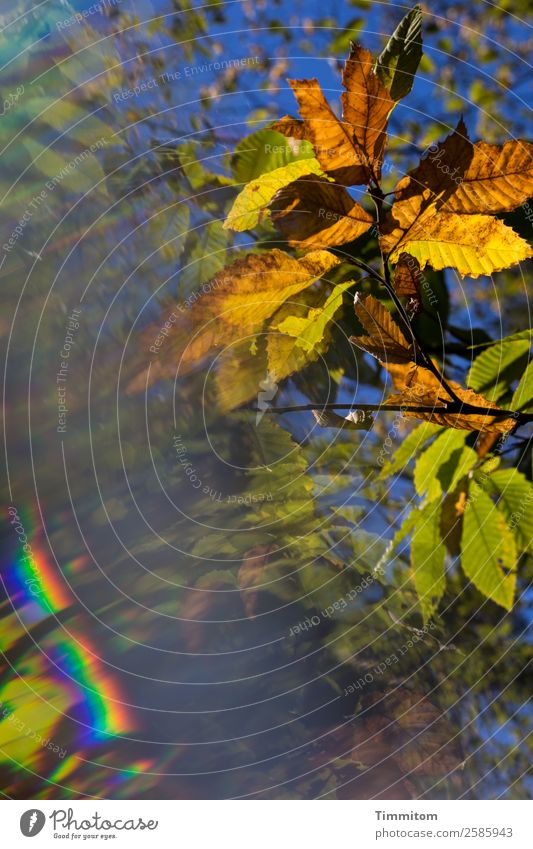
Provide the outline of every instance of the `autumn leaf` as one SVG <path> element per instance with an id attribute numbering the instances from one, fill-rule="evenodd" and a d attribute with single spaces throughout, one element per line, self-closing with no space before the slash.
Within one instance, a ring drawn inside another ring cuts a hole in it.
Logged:
<path id="1" fill-rule="evenodd" d="M 293 314 L 283 318 L 281 311 L 272 319 L 271 329 L 277 329 L 280 333 L 294 337 L 296 345 L 307 351 L 314 349 L 321 343 L 327 328 L 342 306 L 344 292 L 355 285 L 354 279 L 336 285 L 331 293 L 323 304 L 310 308 L 306 315 L 301 318 Z"/>
<path id="2" fill-rule="evenodd" d="M 238 195 L 224 223 L 225 228 L 241 231 L 251 229 L 257 225 L 263 212 L 279 190 L 296 180 L 304 174 L 321 174 L 322 170 L 316 159 L 310 157 L 309 159 L 297 160 L 286 165 L 268 172 L 246 184 L 245 188 Z"/>
<path id="3" fill-rule="evenodd" d="M 399 181 L 394 190 L 396 216 L 400 221 L 411 216 L 413 205 L 407 205 L 408 214 L 402 216 L 402 205 L 413 198 L 419 198 L 420 212 L 433 204 L 442 206 L 446 200 L 456 189 L 473 156 L 473 146 L 468 137 L 468 132 L 462 117 L 456 128 L 443 141 L 431 146 L 415 168 Z"/>
<path id="4" fill-rule="evenodd" d="M 413 412 L 405 410 L 404 415 L 432 422 L 439 425 L 467 430 L 497 433 L 506 433 L 516 425 L 515 419 L 510 417 L 502 418 L 485 413 L 471 413 L 460 410 L 456 412 L 444 412 L 442 408 L 451 402 L 437 377 L 429 369 L 413 363 L 387 366 L 387 370 L 392 374 L 395 387 L 401 390 L 401 394 L 389 396 L 384 403 L 384 407 L 389 405 L 400 406 L 410 405 L 432 407 L 431 411 Z M 496 405 L 489 402 L 482 396 L 469 389 L 465 389 L 452 380 L 447 383 L 455 393 L 462 404 L 487 409 L 499 409 Z"/>
<path id="5" fill-rule="evenodd" d="M 290 139 L 302 141 L 304 140 L 312 142 L 311 134 L 308 126 L 304 120 L 293 117 L 289 115 L 286 115 L 276 121 L 271 125 L 271 129 Z"/>
<path id="6" fill-rule="evenodd" d="M 273 249 L 267 254 L 258 255 L 252 254 L 225 268 L 208 284 L 208 295 L 199 298 L 189 309 L 180 310 L 163 356 L 152 360 L 149 376 L 146 369 L 128 384 L 128 392 L 144 391 L 148 375 L 149 385 L 162 378 L 186 373 L 199 364 L 208 353 L 249 336 L 261 328 L 265 320 L 271 317 L 282 304 L 324 276 L 341 261 L 328 251 L 314 251 L 297 260 L 281 250 Z M 152 341 L 160 330 L 159 325 L 145 331 L 145 339 Z"/>
<path id="7" fill-rule="evenodd" d="M 415 169 L 400 181 L 395 188 L 395 201 L 382 227 L 381 248 L 393 263 L 397 261 L 403 251 L 415 257 L 423 268 L 428 264 L 437 271 L 447 267 L 456 268 L 461 275 L 476 277 L 509 267 L 533 255 L 528 243 L 501 221 L 483 213 L 487 211 L 501 211 L 510 201 L 503 189 L 505 178 L 495 175 L 497 166 L 504 167 L 503 159 L 513 158 L 493 156 L 492 161 L 484 151 L 491 146 L 470 143 L 464 123 L 461 119 L 455 131 L 442 142 L 432 148 Z M 486 204 L 473 205 L 473 199 L 484 184 L 482 177 L 484 173 L 488 175 Z M 493 201 L 495 196 L 499 197 L 500 207 Z M 479 167 L 484 155 L 485 168 Z M 509 169 L 510 180 L 512 175 L 512 165 Z"/>
<path id="8" fill-rule="evenodd" d="M 311 141 L 317 158 L 324 171 L 340 183 L 346 185 L 363 184 L 366 180 L 366 170 L 361 161 L 361 151 L 354 141 L 353 130 L 347 122 L 339 120 L 328 103 L 316 79 L 288 80 L 297 100 L 300 112 L 304 122 L 304 128 L 300 128 L 298 124 L 285 118 L 275 124 L 273 128 L 289 137 L 304 138 Z M 299 132 L 297 136 L 292 135 L 294 131 Z"/>
<path id="9" fill-rule="evenodd" d="M 508 140 L 502 147 L 479 141 L 473 145 L 473 152 L 468 166 L 464 168 L 456 189 L 445 202 L 446 211 L 468 214 L 488 213 L 495 214 L 511 211 L 529 199 L 533 194 L 533 144 L 520 140 Z"/>
<path id="10" fill-rule="evenodd" d="M 481 275 L 488 275 L 512 266 L 532 256 L 533 252 L 527 242 L 520 237 L 500 220 L 486 215 L 462 215 L 441 212 L 437 213 L 431 207 L 421 211 L 421 195 L 409 201 L 411 210 L 410 215 L 405 205 L 401 211 L 402 219 L 393 219 L 399 212 L 395 204 L 392 209 L 392 217 L 387 220 L 381 241 L 382 250 L 389 255 L 390 262 L 395 262 L 403 251 L 410 252 L 419 262 L 422 269 L 428 264 L 434 269 L 454 268 L 463 276 L 477 277 Z"/>
<path id="11" fill-rule="evenodd" d="M 386 138 L 386 130 L 388 117 L 394 105 L 394 101 L 374 70 L 374 59 L 371 53 L 359 45 L 352 45 L 349 56 L 345 64 L 342 80 L 346 90 L 341 97 L 343 108 L 343 116 L 353 127 L 354 139 L 363 161 L 368 166 L 367 179 L 371 176 L 380 177 Z"/>
<path id="12" fill-rule="evenodd" d="M 420 288 L 421 272 L 419 263 L 417 259 L 404 252 L 399 256 L 394 276 L 394 288 L 398 296 L 414 298 L 420 300 Z"/>
<path id="13" fill-rule="evenodd" d="M 295 304 L 293 300 L 287 301 L 274 315 L 270 323 L 267 340 L 268 373 L 274 375 L 277 381 L 284 379 L 317 359 L 326 352 L 331 342 L 331 327 L 335 316 L 342 306 L 343 291 L 354 284 L 352 280 L 346 283 L 337 285 L 324 303 L 322 295 L 318 301 L 317 293 L 309 290 L 303 293 L 305 300 L 300 304 Z"/>
<path id="14" fill-rule="evenodd" d="M 320 177 L 302 177 L 279 191 L 274 198 L 270 206 L 273 223 L 291 245 L 302 248 L 336 246 L 356 239 L 370 228 L 373 219 L 358 203 L 353 200 L 345 188 Z"/>
<path id="15" fill-rule="evenodd" d="M 350 337 L 350 341 L 358 347 L 383 362 L 396 363 L 409 363 L 413 361 L 415 353 L 413 346 L 406 338 L 383 304 L 371 295 L 362 297 L 357 293 L 354 300 L 356 315 L 369 336 Z"/>
<path id="16" fill-rule="evenodd" d="M 304 367 L 325 352 L 331 341 L 328 326 L 331 317 L 327 316 L 326 305 L 321 309 L 324 299 L 324 291 L 313 287 L 304 290 L 286 301 L 273 315 L 265 329 L 258 334 L 233 343 L 225 347 L 219 357 L 216 375 L 217 406 L 224 413 L 241 405 L 265 392 L 264 397 L 271 400 L 276 394 L 279 382 Z M 279 332 L 279 326 L 290 322 L 291 333 Z M 337 309 L 342 305 L 342 298 L 337 304 Z"/>

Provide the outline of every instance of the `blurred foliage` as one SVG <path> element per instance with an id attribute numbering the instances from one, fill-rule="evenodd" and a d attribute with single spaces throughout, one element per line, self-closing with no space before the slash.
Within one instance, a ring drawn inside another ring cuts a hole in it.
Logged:
<path id="1" fill-rule="evenodd" d="M 0 736 L 2 791 L 8 798 L 221 798 L 251 795 L 263 798 L 527 797 L 530 793 L 530 711 L 527 707 L 531 560 L 524 554 L 517 575 L 516 605 L 508 612 L 484 599 L 451 568 L 433 629 L 424 629 L 403 543 L 395 560 L 386 555 L 408 512 L 419 505 L 410 468 L 398 467 L 393 481 L 377 474 L 377 461 L 395 414 L 380 417 L 370 433 L 339 432 L 327 439 L 308 413 L 282 416 L 282 427 L 249 411 L 219 414 L 212 372 L 192 372 L 186 379 L 161 381 L 144 395 L 129 395 L 124 388 L 141 369 L 163 357 L 173 328 L 154 346 L 153 324 L 198 300 L 200 287 L 242 252 L 260 255 L 281 244 L 269 221 L 261 221 L 253 234 L 232 234 L 221 225 L 242 184 L 270 167 L 245 153 L 272 121 L 293 108 L 285 77 L 315 76 L 337 92 L 338 55 L 357 37 L 379 53 L 404 12 L 389 4 L 217 3 L 196 11 L 190 4 L 141 0 L 60 27 L 82 4 L 12 5 L 0 35 L 4 99 L 25 87 L 5 113 L 0 217 L 5 243 L 14 238 L 0 265 L 6 306 L 0 329 L 7 356 L 5 435 L 9 485 L 4 502 L 17 508 L 45 593 L 34 599 L 19 538 L 7 516 L 0 643 L 3 654 Z M 425 10 L 425 57 L 407 107 L 399 104 L 392 116 L 391 184 L 397 181 L 400 155 L 415 161 L 428 143 L 456 124 L 460 113 L 489 141 L 525 134 L 525 69 L 531 46 L 518 22 L 527 4 L 493 7 L 440 2 Z M 439 358 L 445 333 L 448 369 L 461 380 L 474 365 L 484 386 L 490 379 L 491 344 L 528 328 L 522 272 L 513 270 L 457 288 L 449 271 L 430 275 L 439 302 L 416 321 L 420 333 Z M 337 313 L 328 352 L 278 388 L 275 404 L 363 399 L 379 402 L 388 379 L 375 361 L 350 349 L 345 337 L 360 331 L 347 295 Z M 512 494 L 532 478 L 529 444 L 511 438 L 490 485 Z M 57 373 L 72 308 L 82 309 L 68 368 L 66 433 L 58 433 Z M 502 387 L 519 401 L 531 382 L 514 370 L 525 355 L 502 351 L 513 378 Z M 364 238 L 345 247 L 369 263 L 376 258 L 375 247 Z M 415 431 L 403 421 L 394 435 L 394 449 Z M 531 223 L 525 208 L 516 212 L 527 235 Z M 222 61 L 243 58 L 245 65 L 222 67 Z M 60 759 L 45 739 L 67 751 Z M 362 291 L 376 295 L 375 285 L 366 280 Z M 434 121 L 425 118 L 430 96 Z M 286 165 L 276 153 L 272 168 Z"/>

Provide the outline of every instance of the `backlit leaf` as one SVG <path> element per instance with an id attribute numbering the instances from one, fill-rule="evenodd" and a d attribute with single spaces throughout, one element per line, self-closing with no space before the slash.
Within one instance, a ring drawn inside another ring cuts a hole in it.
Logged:
<path id="1" fill-rule="evenodd" d="M 527 201 L 533 194 L 533 144 L 520 140 L 508 140 L 503 146 L 493 145 L 478 141 L 473 146 L 473 155 L 466 169 L 460 176 L 457 187 L 445 203 L 446 211 L 471 214 L 485 213 L 496 214 L 510 211 Z"/>
<path id="2" fill-rule="evenodd" d="M 342 82 L 347 90 L 342 94 L 343 116 L 353 127 L 354 139 L 361 156 L 361 161 L 368 166 L 368 173 L 377 176 L 381 173 L 386 137 L 387 119 L 394 105 L 392 98 L 373 68 L 374 60 L 371 53 L 359 45 L 353 44 L 343 72 Z"/>
<path id="3" fill-rule="evenodd" d="M 432 207 L 421 212 L 421 196 L 411 198 L 411 215 L 403 206 L 401 223 L 396 219 L 389 219 L 381 243 L 383 249 L 394 263 L 403 251 L 410 253 L 418 260 L 422 268 L 429 264 L 435 271 L 448 267 L 454 268 L 463 276 L 477 277 L 481 275 L 488 275 L 512 266 L 532 256 L 533 252 L 527 242 L 501 221 L 486 215 L 463 215 L 441 212 L 436 213 Z M 392 209 L 393 217 L 398 211 L 395 204 Z"/>
<path id="4" fill-rule="evenodd" d="M 412 361 L 414 357 L 414 349 L 412 344 L 408 341 L 383 304 L 371 295 L 363 298 L 356 294 L 355 299 L 355 313 L 369 336 L 350 337 L 351 342 L 366 352 L 376 357 L 382 362 L 399 363 L 407 363 Z"/>
<path id="5" fill-rule="evenodd" d="M 372 222 L 372 217 L 356 202 L 351 197 L 343 187 L 329 181 L 325 178 L 307 176 L 299 179 L 279 191 L 272 202 L 270 208 L 274 224 L 291 245 L 302 248 L 335 246 L 354 240 L 368 230 Z"/>
<path id="6" fill-rule="evenodd" d="M 461 547 L 461 563 L 463 571 L 481 593 L 509 611 L 513 603 L 516 579 L 516 548 L 513 535 L 509 529 L 505 518 L 478 484 L 472 483 L 464 514 Z"/>
<path id="7" fill-rule="evenodd" d="M 533 404 L 533 362 L 530 361 L 522 375 L 511 402 L 511 406 L 513 410 L 527 410 L 531 408 Z"/>
<path id="8" fill-rule="evenodd" d="M 412 535 L 411 544 L 411 562 L 414 583 L 419 599 L 424 620 L 426 623 L 436 609 L 445 589 L 445 575 L 444 566 L 446 549 L 441 536 L 440 524 L 441 510 L 441 504 L 439 500 L 430 502 L 420 510 Z"/>
<path id="9" fill-rule="evenodd" d="M 406 411 L 404 415 L 434 422 L 442 426 L 486 432 L 505 433 L 512 429 L 516 423 L 514 418 L 503 418 L 492 416 L 487 413 L 444 412 L 443 405 L 452 403 L 436 376 L 429 369 L 412 364 L 394 365 L 387 369 L 393 373 L 395 386 L 402 389 L 401 394 L 389 396 L 383 406 L 392 405 L 403 406 L 407 405 L 432 407 L 433 411 Z M 454 381 L 447 382 L 462 403 L 481 408 L 498 409 L 496 405 L 489 402 L 482 396 L 462 387 Z"/>
<path id="10" fill-rule="evenodd" d="M 498 469 L 487 477 L 486 484 L 488 491 L 498 496 L 498 509 L 503 513 L 521 548 L 526 551 L 533 552 L 533 485 L 522 473 L 515 469 Z"/>
<path id="11" fill-rule="evenodd" d="M 323 169 L 338 182 L 345 185 L 363 184 L 366 180 L 366 172 L 361 155 L 361 151 L 354 140 L 353 129 L 346 121 L 339 120 L 328 103 L 316 79 L 304 80 L 288 80 L 298 102 L 300 113 L 305 122 L 304 137 L 312 142 L 315 154 Z M 279 122 L 274 126 L 278 131 L 290 136 L 299 126 L 282 119 L 285 123 Z"/>
<path id="12" fill-rule="evenodd" d="M 247 184 L 237 197 L 224 223 L 224 227 L 240 231 L 251 229 L 257 225 L 263 212 L 279 190 L 306 174 L 322 174 L 322 169 L 315 158 L 295 161 L 267 173 Z"/>
<path id="13" fill-rule="evenodd" d="M 247 256 L 220 271 L 188 309 L 182 308 L 175 317 L 171 334 L 165 342 L 164 357 L 156 350 L 151 364 L 149 380 L 150 384 L 161 378 L 183 374 L 197 366 L 203 357 L 219 348 L 242 339 L 249 339 L 283 303 L 309 286 L 339 264 L 339 259 L 327 251 L 315 251 L 298 260 L 274 248 L 269 254 Z M 143 371 L 127 385 L 130 392 L 143 391 L 146 383 L 147 371 Z M 161 323 L 147 329 L 144 333 L 149 348 L 160 333 Z"/>
<path id="14" fill-rule="evenodd" d="M 474 360 L 467 377 L 467 384 L 475 390 L 482 393 L 488 400 L 496 401 L 507 392 L 512 381 L 522 374 L 529 357 L 530 345 L 530 339 L 524 339 L 514 340 L 502 338 L 501 342 L 485 348 Z M 513 397 L 512 408 L 515 409 L 515 401 Z"/>
<path id="15" fill-rule="evenodd" d="M 231 160 L 231 169 L 236 182 L 243 184 L 255 179 L 266 173 L 285 166 L 296 160 L 315 158 L 311 144 L 299 140 L 289 141 L 280 133 L 272 129 L 262 129 L 244 138 L 236 147 Z"/>
<path id="16" fill-rule="evenodd" d="M 429 421 L 425 421 L 417 426 L 409 433 L 407 437 L 403 438 L 392 459 L 385 464 L 382 468 L 379 477 L 384 479 L 397 471 L 402 471 L 413 458 L 417 455 L 417 452 L 432 436 L 443 431 L 441 426 Z"/>

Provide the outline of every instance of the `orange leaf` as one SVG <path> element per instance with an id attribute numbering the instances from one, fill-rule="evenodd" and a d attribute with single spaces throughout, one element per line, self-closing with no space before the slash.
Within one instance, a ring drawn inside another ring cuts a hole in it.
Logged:
<path id="1" fill-rule="evenodd" d="M 362 157 L 362 161 L 368 166 L 368 174 L 374 173 L 376 177 L 380 175 L 386 139 L 386 130 L 388 117 L 395 104 L 388 91 L 373 70 L 374 59 L 371 53 L 359 45 L 352 44 L 349 56 L 345 64 L 342 81 L 347 91 L 342 94 L 343 116 L 353 127 L 354 139 Z"/>
<path id="2" fill-rule="evenodd" d="M 270 205 L 273 223 L 291 245 L 302 248 L 336 246 L 356 239 L 370 228 L 373 218 L 354 200 L 344 188 L 321 177 L 302 177 L 279 191 Z"/>
<path id="3" fill-rule="evenodd" d="M 288 80 L 296 97 L 301 115 L 305 123 L 305 130 L 299 130 L 313 145 L 316 157 L 323 169 L 338 182 L 347 185 L 366 183 L 366 168 L 361 164 L 360 149 L 355 145 L 352 126 L 339 120 L 328 103 L 316 79 L 304 80 Z M 281 121 L 274 128 L 286 135 L 296 129 L 294 123 Z"/>
<path id="4" fill-rule="evenodd" d="M 355 312 L 361 323 L 369 335 L 360 337 L 350 337 L 351 342 L 384 363 L 403 364 L 412 362 L 415 354 L 413 346 L 406 338 L 386 308 L 377 299 L 370 295 L 364 298 L 356 294 L 355 299 Z"/>
<path id="5" fill-rule="evenodd" d="M 411 363 L 411 364 L 387 366 L 388 371 L 392 374 L 395 387 L 401 389 L 401 394 L 389 396 L 383 405 L 403 406 L 408 405 L 441 408 L 446 404 L 452 403 L 435 375 L 427 368 Z M 444 426 L 467 430 L 497 433 L 506 433 L 516 425 L 514 417 L 498 418 L 485 413 L 471 414 L 464 412 L 443 412 L 436 409 L 429 412 L 404 412 L 406 416 L 429 421 Z M 488 401 L 482 396 L 469 389 L 465 389 L 453 381 L 448 381 L 448 384 L 463 404 L 492 409 L 499 409 L 496 405 Z"/>

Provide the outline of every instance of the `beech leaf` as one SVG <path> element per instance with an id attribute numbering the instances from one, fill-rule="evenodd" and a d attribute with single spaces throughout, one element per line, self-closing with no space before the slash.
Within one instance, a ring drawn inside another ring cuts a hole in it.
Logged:
<path id="1" fill-rule="evenodd" d="M 371 295 L 363 298 L 356 293 L 355 300 L 355 313 L 369 336 L 350 337 L 350 341 L 358 347 L 383 362 L 398 363 L 410 363 L 414 358 L 414 349 L 412 344 L 408 341 L 383 304 Z"/>
<path id="2" fill-rule="evenodd" d="M 249 182 L 236 198 L 224 224 L 225 228 L 241 231 L 251 229 L 257 225 L 263 212 L 280 189 L 296 180 L 304 174 L 321 174 L 322 170 L 317 160 L 313 158 L 297 160 L 286 165 L 268 172 Z"/>
<path id="3" fill-rule="evenodd" d="M 373 219 L 358 203 L 353 200 L 345 188 L 329 181 L 325 178 L 305 176 L 278 191 L 270 206 L 273 223 L 291 245 L 302 248 L 336 246 L 356 239 L 370 228 Z"/>

